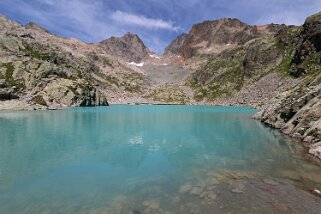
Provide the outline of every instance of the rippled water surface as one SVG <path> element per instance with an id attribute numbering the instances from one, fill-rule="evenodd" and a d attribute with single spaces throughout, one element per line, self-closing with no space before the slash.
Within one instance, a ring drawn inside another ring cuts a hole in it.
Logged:
<path id="1" fill-rule="evenodd" d="M 313 194 L 313 189 L 321 189 L 321 168 L 318 162 L 310 160 L 303 153 L 299 143 L 282 136 L 276 131 L 266 127 L 251 118 L 256 110 L 239 107 L 173 106 L 131 106 L 117 105 L 109 107 L 72 109 L 59 111 L 11 112 L 0 112 L 0 214 L 26 213 L 158 213 L 321 213 L 321 198 Z"/>

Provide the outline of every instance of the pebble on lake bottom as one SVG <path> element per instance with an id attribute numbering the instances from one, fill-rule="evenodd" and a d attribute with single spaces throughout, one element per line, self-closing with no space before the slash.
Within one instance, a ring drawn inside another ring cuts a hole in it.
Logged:
<path id="1" fill-rule="evenodd" d="M 159 209 L 160 207 L 160 202 L 155 200 L 147 200 L 143 202 L 143 206 L 144 206 L 150 209 L 155 210 Z"/>
<path id="2" fill-rule="evenodd" d="M 184 185 L 183 184 L 180 188 L 180 191 L 178 192 L 183 193 L 189 192 L 192 188 L 192 186 L 188 184 Z"/>

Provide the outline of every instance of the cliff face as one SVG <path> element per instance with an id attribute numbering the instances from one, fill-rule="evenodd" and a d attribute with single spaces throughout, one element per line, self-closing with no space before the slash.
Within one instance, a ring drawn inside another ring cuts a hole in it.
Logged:
<path id="1" fill-rule="evenodd" d="M 256 118 L 273 127 L 281 129 L 281 131 L 289 135 L 303 140 L 310 143 L 310 153 L 311 153 L 321 158 L 321 72 L 321 12 L 315 15 L 307 18 L 299 33 L 293 35 L 289 35 L 289 38 L 281 43 L 286 49 L 293 49 L 293 54 L 290 56 L 288 66 L 288 74 L 300 80 L 300 83 L 295 87 L 277 96 L 261 111 L 256 116 Z"/>
<path id="2" fill-rule="evenodd" d="M 171 42 L 170 45 L 165 48 L 164 55 L 173 55 L 171 54 L 179 55 L 182 48 L 188 36 L 189 35 L 184 33 L 180 35 L 177 38 Z"/>
<path id="3" fill-rule="evenodd" d="M 206 21 L 199 24 L 195 24 L 192 28 L 188 34 L 183 34 L 178 37 L 165 49 L 165 55 L 170 53 L 182 56 L 185 59 L 187 59 L 197 55 L 204 54 L 210 55 L 219 53 L 226 49 L 236 47 L 234 46 L 242 45 L 251 40 L 255 38 L 261 37 L 268 34 L 272 34 L 276 32 L 284 26 L 277 25 L 257 26 L 251 26 L 244 23 L 237 19 L 226 18 L 222 19 L 213 21 Z"/>
<path id="4" fill-rule="evenodd" d="M 134 34 L 128 33 L 121 37 L 112 37 L 99 43 L 98 42 L 98 46 L 105 50 L 108 53 L 112 55 L 120 58 L 126 61 L 127 62 L 134 62 L 138 63 L 142 61 L 148 57 L 151 52 L 144 44 L 140 38 L 136 35 Z"/>

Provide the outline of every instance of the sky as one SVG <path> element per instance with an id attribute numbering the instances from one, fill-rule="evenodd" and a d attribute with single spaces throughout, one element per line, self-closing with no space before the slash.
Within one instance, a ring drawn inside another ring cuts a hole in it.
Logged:
<path id="1" fill-rule="evenodd" d="M 34 22 L 50 31 L 50 32 L 60 36 L 77 38 L 83 41 L 92 43 L 101 41 L 112 36 L 121 36 L 128 32 L 138 34 L 147 47 L 161 55 L 166 46 L 181 33 L 188 32 L 194 23 L 199 23 L 205 20 L 213 20 L 221 18 L 237 18 L 248 24 L 255 25 L 261 25 L 271 23 L 275 23 L 297 25 L 303 24 L 306 17 L 321 11 L 321 0 L 0 0 L 0 13 L 10 19 L 15 20 L 23 24 L 30 22 Z"/>

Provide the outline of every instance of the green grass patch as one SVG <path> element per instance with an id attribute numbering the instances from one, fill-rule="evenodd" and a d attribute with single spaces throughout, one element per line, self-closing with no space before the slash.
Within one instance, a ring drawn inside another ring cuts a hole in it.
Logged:
<path id="1" fill-rule="evenodd" d="M 5 80 L 9 85 L 14 86 L 15 86 L 17 91 L 19 91 L 25 89 L 25 84 L 23 79 L 14 79 L 13 76 L 14 70 L 14 66 L 12 62 L 4 64 L 2 64 L 2 67 L 5 67 L 5 74 L 0 77 L 1 78 L 5 79 Z"/>

